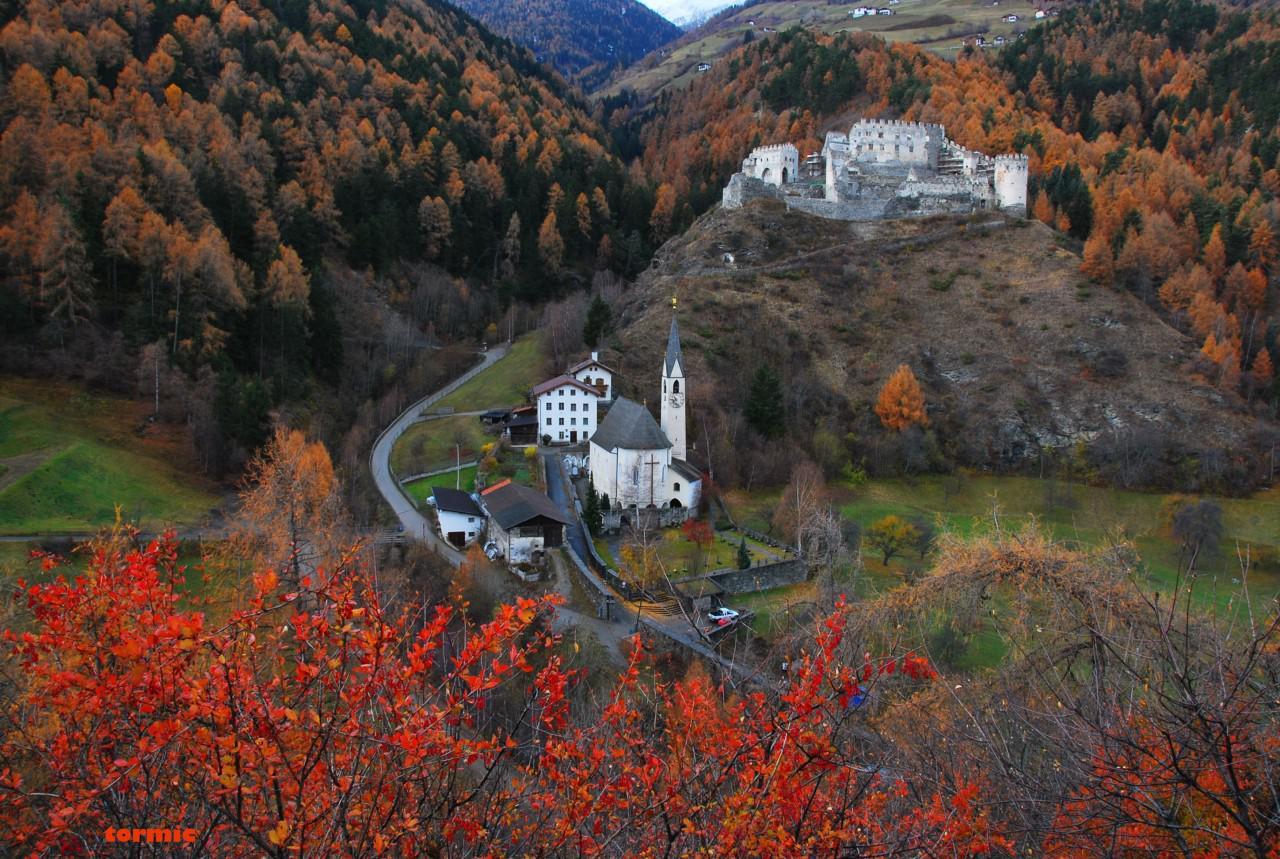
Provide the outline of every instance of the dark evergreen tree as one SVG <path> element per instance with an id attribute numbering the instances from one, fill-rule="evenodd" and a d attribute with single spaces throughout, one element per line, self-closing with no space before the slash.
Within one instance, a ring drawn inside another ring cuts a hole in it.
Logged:
<path id="1" fill-rule="evenodd" d="M 749 425 L 763 436 L 772 438 L 782 435 L 785 430 L 785 418 L 782 387 L 779 377 L 769 365 L 760 365 L 751 381 L 744 409 L 744 415 Z"/>
<path id="2" fill-rule="evenodd" d="M 740 544 L 737 551 L 737 565 L 739 569 L 748 569 L 751 565 L 751 557 L 750 552 L 747 546 L 745 536 L 740 539 Z"/>
<path id="3" fill-rule="evenodd" d="M 613 321 L 611 308 L 598 293 L 594 298 L 589 308 L 583 330 L 583 339 L 589 348 L 595 349 L 599 344 L 613 329 Z"/>

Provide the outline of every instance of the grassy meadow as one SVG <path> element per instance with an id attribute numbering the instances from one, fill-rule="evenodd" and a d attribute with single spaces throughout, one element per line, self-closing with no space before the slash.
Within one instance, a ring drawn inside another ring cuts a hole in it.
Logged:
<path id="1" fill-rule="evenodd" d="M 453 409 L 457 411 L 471 411 L 525 404 L 527 394 L 533 386 L 545 380 L 544 361 L 539 333 L 535 332 L 523 336 L 515 341 L 507 355 L 434 405 L 432 409 Z"/>
<path id="2" fill-rule="evenodd" d="M 90 532 L 114 523 L 118 507 L 123 518 L 150 530 L 169 525 L 195 525 L 218 503 L 214 487 L 200 475 L 180 430 L 145 424 L 146 408 L 131 400 L 87 393 L 72 385 L 9 379 L 0 382 L 0 534 L 10 535 Z M 145 434 L 134 431 L 146 426 Z"/>

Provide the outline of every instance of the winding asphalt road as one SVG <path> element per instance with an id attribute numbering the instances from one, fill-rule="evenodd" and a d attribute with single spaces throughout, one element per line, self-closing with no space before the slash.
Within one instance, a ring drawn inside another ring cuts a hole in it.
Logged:
<path id="1" fill-rule="evenodd" d="M 380 434 L 372 448 L 370 466 L 378 491 L 394 512 L 405 534 L 428 543 L 438 549 L 440 554 L 457 567 L 464 556 L 439 537 L 430 521 L 418 511 L 413 502 L 402 489 L 391 470 L 390 455 L 396 442 L 410 426 L 420 421 L 424 410 L 446 396 L 505 356 L 509 350 L 509 344 L 500 344 L 483 353 L 481 362 L 439 390 L 413 403 Z"/>
<path id="2" fill-rule="evenodd" d="M 569 496 L 568 482 L 565 478 L 560 457 L 552 452 L 543 455 L 547 480 L 547 494 L 566 514 L 571 521 L 570 525 L 566 527 L 566 539 L 582 560 L 590 557 L 587 546 L 587 540 L 583 523 L 577 514 L 573 498 Z"/>

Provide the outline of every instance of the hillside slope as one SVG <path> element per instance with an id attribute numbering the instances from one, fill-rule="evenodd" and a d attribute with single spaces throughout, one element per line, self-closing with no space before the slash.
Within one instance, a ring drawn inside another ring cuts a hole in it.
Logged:
<path id="1" fill-rule="evenodd" d="M 622 378 L 648 380 L 658 364 L 669 320 L 669 299 L 677 294 L 695 418 L 690 437 L 703 438 L 703 421 L 722 482 L 734 481 L 736 450 L 745 446 L 734 416 L 742 411 L 753 370 L 767 363 L 781 374 L 790 435 L 811 451 L 814 432 L 823 429 L 844 440 L 854 461 L 875 472 L 897 467 L 883 458 L 898 456 L 871 409 L 879 388 L 898 364 L 910 364 L 924 388 L 941 461 L 1006 470 L 1041 468 L 1041 454 L 1062 453 L 1076 460 L 1072 467 L 1127 485 L 1217 485 L 1241 490 L 1257 479 L 1250 454 L 1265 431 L 1235 395 L 1221 392 L 1197 377 L 1197 346 L 1127 292 L 1086 286 L 1078 272 L 1079 257 L 1042 224 L 983 216 L 856 224 L 837 223 L 783 210 L 780 204 L 762 200 L 736 212 L 717 209 L 700 218 L 686 234 L 664 246 L 619 313 Z"/>
<path id="2" fill-rule="evenodd" d="M 949 59 L 957 57 L 965 37 L 980 34 L 1010 38 L 1032 25 L 1036 5 L 1029 0 L 1006 0 L 999 5 L 961 0 L 901 0 L 891 7 L 886 3 L 831 3 L 826 0 L 768 0 L 739 4 L 716 14 L 662 51 L 646 56 L 614 77 L 602 91 L 612 96 L 628 89 L 645 100 L 671 89 L 681 89 L 698 76 L 699 64 L 716 65 L 743 44 L 798 26 L 826 34 L 861 32 L 872 33 L 891 43 L 902 42 L 921 44 Z M 892 8 L 893 14 L 850 17 L 850 11 L 860 4 Z M 1019 16 L 1017 23 L 1004 20 L 1010 14 Z"/>
<path id="3" fill-rule="evenodd" d="M 591 91 L 616 71 L 680 36 L 680 28 L 636 0 L 456 0 L 457 4 L 497 32 L 530 49 L 539 59 L 552 65 L 568 78 Z"/>

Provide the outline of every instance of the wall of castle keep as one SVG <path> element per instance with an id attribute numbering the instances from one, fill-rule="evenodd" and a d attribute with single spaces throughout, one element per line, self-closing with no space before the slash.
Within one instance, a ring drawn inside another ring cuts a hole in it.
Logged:
<path id="1" fill-rule="evenodd" d="M 942 126 L 903 122 L 896 120 L 859 120 L 852 127 L 848 136 L 852 159 L 877 163 L 894 162 L 909 165 L 917 165 L 935 169 L 945 136 Z"/>
<path id="2" fill-rule="evenodd" d="M 754 150 L 743 163 L 742 172 L 752 178 L 759 179 L 779 187 L 790 182 L 796 181 L 799 177 L 799 152 L 793 144 L 781 144 L 779 145 L 760 147 Z"/>

